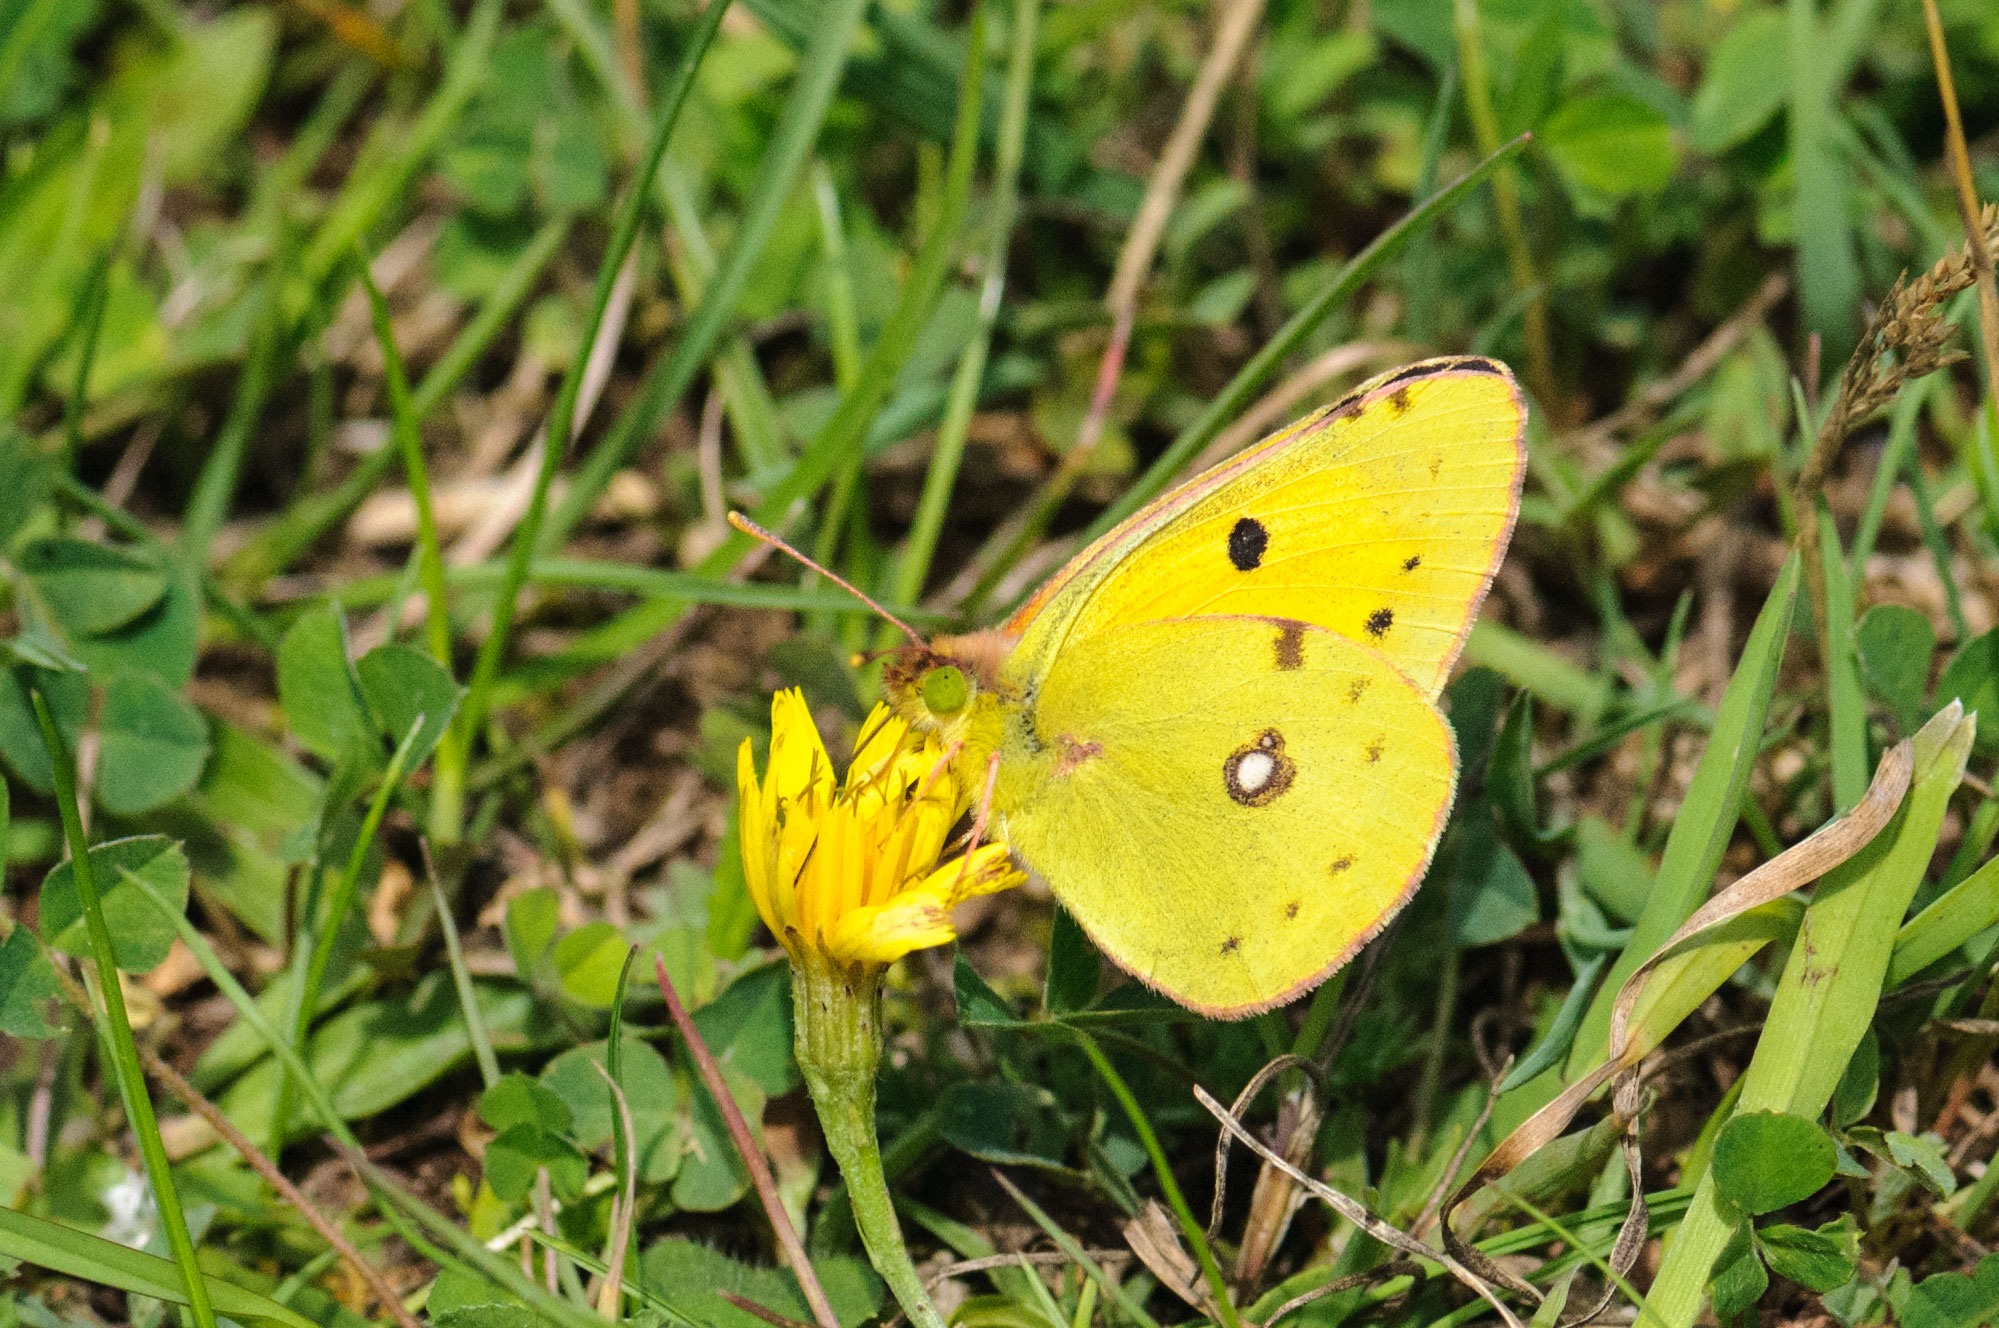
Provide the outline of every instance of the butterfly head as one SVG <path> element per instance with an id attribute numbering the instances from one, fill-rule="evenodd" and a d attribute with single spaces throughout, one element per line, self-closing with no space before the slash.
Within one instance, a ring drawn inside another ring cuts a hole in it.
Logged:
<path id="1" fill-rule="evenodd" d="M 946 742 L 962 741 L 970 752 L 988 752 L 997 742 L 1003 701 L 1007 693 L 1001 670 L 1013 638 L 990 630 L 958 637 L 942 636 L 926 644 L 914 644 L 897 649 L 888 657 L 883 682 L 887 698 L 898 714 L 918 729 L 935 732 Z"/>

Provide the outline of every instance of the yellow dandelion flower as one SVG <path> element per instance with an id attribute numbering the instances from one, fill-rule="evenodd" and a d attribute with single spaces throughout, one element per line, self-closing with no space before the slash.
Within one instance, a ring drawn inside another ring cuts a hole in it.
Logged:
<path id="1" fill-rule="evenodd" d="M 770 759 L 760 782 L 748 741 L 739 749 L 740 835 L 746 883 L 763 920 L 797 964 L 874 967 L 890 963 L 915 949 L 945 944 L 956 938 L 950 911 L 966 898 L 1011 887 L 1023 879 L 1002 844 L 988 844 L 939 864 L 952 829 L 973 802 L 973 791 L 962 787 L 935 735 L 917 733 L 881 705 L 862 726 L 863 739 L 842 780 L 837 778 L 801 693 L 790 689 L 773 697 Z"/>
<path id="2" fill-rule="evenodd" d="M 953 941 L 952 908 L 971 896 L 1009 888 L 1025 879 L 997 842 L 942 861 L 951 833 L 974 799 L 953 768 L 953 755 L 933 734 L 915 732 L 884 705 L 875 709 L 843 777 L 837 776 L 801 694 L 793 689 L 773 696 L 770 756 L 761 781 L 747 740 L 739 751 L 740 834 L 745 880 L 761 917 L 792 959 L 795 1056 L 818 1114 L 827 1146 L 846 1180 L 854 1220 L 873 1263 L 916 1328 L 946 1328 L 908 1257 L 883 1172 L 875 1126 L 875 1082 L 882 1046 L 880 995 L 885 967 L 912 950 Z"/>

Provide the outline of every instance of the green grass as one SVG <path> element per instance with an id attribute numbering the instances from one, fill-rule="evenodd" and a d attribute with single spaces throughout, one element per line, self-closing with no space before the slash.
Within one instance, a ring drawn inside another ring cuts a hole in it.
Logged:
<path id="1" fill-rule="evenodd" d="M 1125 980 L 1042 895 L 1015 891 L 972 915 L 955 964 L 919 954 L 889 980 L 880 1103 L 884 1166 L 918 1259 L 1038 1258 L 955 1274 L 967 1326 L 1058 1328 L 1259 1322 L 1305 1291 L 1360 1280 L 1287 1311 L 1283 1328 L 1498 1322 L 1439 1262 L 1415 1280 L 1338 1211 L 1300 1208 L 1240 1150 L 1210 1229 L 1216 1127 L 1192 1090 L 1228 1101 L 1290 1047 L 1245 1120 L 1308 1173 L 1442 1251 L 1437 1219 L 1522 1280 L 1493 1292 L 1523 1324 L 1616 1290 L 1651 1322 L 1975 1323 L 1998 1267 L 1991 1115 L 1999 888 L 1992 861 L 1998 709 L 1999 423 L 1972 289 L 1939 306 L 1970 359 L 1910 382 L 1852 431 L 1819 493 L 1793 491 L 1848 354 L 1899 272 L 1924 273 L 1963 238 L 1921 9 L 1872 1 L 1270 4 L 1176 194 L 1100 439 L 1072 462 L 1112 323 L 1102 299 L 1152 169 L 1214 37 L 1208 9 L 1157 5 L 419 0 L 403 6 L 24 2 L 0 8 L 0 635 L 0 845 L 11 868 L 0 925 L 0 1324 L 387 1322 L 308 1224 L 143 1067 L 155 1053 L 252 1134 L 431 1322 L 756 1324 L 722 1289 L 791 1320 L 809 1316 L 725 1127 L 645 975 L 663 961 L 760 1145 L 843 1328 L 889 1312 L 791 1063 L 789 980 L 747 894 L 733 812 L 737 745 L 763 759 L 770 689 L 801 686 L 832 743 L 850 739 L 880 682 L 851 652 L 893 643 L 845 593 L 720 529 L 725 508 L 748 511 L 928 633 L 989 627 L 1077 548 L 1184 479 L 1187 464 L 1272 393 L 1299 415 L 1384 364 L 1470 351 L 1510 362 L 1531 394 L 1529 479 L 1510 556 L 1446 697 L 1462 769 L 1437 868 L 1395 929 L 1314 996 L 1241 1025 L 1200 1020 Z M 1608 1093 L 1457 1206 L 1444 1201 L 1516 1127 L 1605 1064 L 1619 989 L 1651 961 L 1634 1022 L 1646 1260 L 1615 1242 L 1633 1209 Z M 1861 801 L 1884 755 L 1909 740 L 1917 775 L 1890 828 L 1824 876 L 1656 954 L 1707 899 Z M 1940 7 L 1977 193 L 1999 197 L 1999 35 L 1976 3 Z M 1154 1261 L 1122 1236 L 1158 1200 Z M 1346 346 L 1371 367 L 1326 378 L 1323 356 Z M 1773 273 L 1789 293 L 1739 323 Z"/>

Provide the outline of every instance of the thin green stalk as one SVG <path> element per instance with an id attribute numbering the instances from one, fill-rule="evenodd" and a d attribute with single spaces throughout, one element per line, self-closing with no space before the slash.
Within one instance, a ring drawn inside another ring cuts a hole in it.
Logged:
<path id="1" fill-rule="evenodd" d="M 1016 0 L 1003 110 L 996 155 L 977 328 L 958 365 L 909 535 L 898 563 L 891 590 L 897 599 L 912 603 L 921 596 L 949 506 L 1004 294 L 1008 253 L 1018 209 L 1018 179 L 1025 141 L 1039 13 L 1039 0 Z"/>
<path id="2" fill-rule="evenodd" d="M 1111 1278 L 1083 1247 L 1048 1214 L 1003 1174 L 995 1170 L 993 1176 L 1046 1235 L 1083 1270 L 1092 1285 L 1102 1288 L 1118 1305 L 1123 1314 L 1141 1328 L 1160 1328 L 1130 1292 Z M 1045 1293 L 1038 1276 L 1030 1275 L 1030 1284 Z"/>
<path id="3" fill-rule="evenodd" d="M 1919 457 L 1912 454 L 1905 458 L 1904 466 L 1916 512 L 1920 536 L 1932 558 L 1943 590 L 1946 612 L 1959 642 L 1969 641 L 1973 635 L 1963 610 L 1957 577 L 1951 565 L 1951 552 L 1947 536 L 1937 517 L 1927 480 L 1923 473 Z M 1855 563 L 1855 578 L 1857 582 L 1862 568 Z"/>
<path id="4" fill-rule="evenodd" d="M 1545 408 L 1553 408 L 1557 400 L 1546 292 L 1538 276 L 1522 216 L 1518 180 L 1511 169 L 1501 169 L 1493 178 L 1493 198 L 1515 294 L 1525 301 L 1523 326 L 1530 388 Z M 1454 28 L 1467 108 L 1480 149 L 1490 155 L 1499 149 L 1500 137 L 1475 0 L 1454 0 Z"/>
<path id="5" fill-rule="evenodd" d="M 440 1215 L 367 1161 L 363 1146 L 305 1060 L 221 960 L 199 929 L 145 878 L 132 873 L 125 880 L 142 891 L 171 923 L 206 975 L 299 1086 L 316 1115 L 375 1198 L 379 1212 L 411 1247 L 442 1265 L 453 1264 L 452 1256 L 431 1246 L 411 1226 L 405 1215 L 434 1233 L 457 1253 L 457 1258 L 509 1290 L 555 1322 L 583 1326 L 593 1322 L 548 1293 L 485 1248 L 458 1225 Z"/>
<path id="6" fill-rule="evenodd" d="M 1457 1011 L 1461 970 L 1460 953 L 1455 943 L 1446 939 L 1438 995 L 1429 1039 L 1412 1105 L 1412 1122 L 1406 1134 L 1407 1156 L 1421 1159 L 1426 1153 L 1437 1096 L 1442 1092 L 1442 1075 L 1451 1024 Z"/>
<path id="7" fill-rule="evenodd" d="M 1281 370 L 1286 360 L 1327 317 L 1440 215 L 1527 144 L 1525 134 L 1500 148 L 1469 172 L 1415 208 L 1356 255 L 1267 342 L 1121 496 L 1093 521 L 1081 538 L 1085 544 L 1108 531 L 1168 487 L 1180 470 L 1245 409 L 1253 395 Z M 974 564 L 985 568 L 960 608 L 976 620 L 1001 579 L 1042 536 L 1068 494 L 1074 472 L 1058 471 L 1057 476 L 1038 493 L 1023 520 L 1001 528 L 974 557 Z"/>
<path id="8" fill-rule="evenodd" d="M 1569 1226 L 1543 1211 L 1524 1197 L 1511 1193 L 1505 1186 L 1497 1186 L 1496 1191 L 1501 1197 L 1528 1215 L 1533 1221 L 1535 1229 L 1545 1230 L 1568 1247 L 1574 1255 L 1589 1263 L 1607 1280 L 1613 1282 L 1637 1309 L 1639 1323 L 1662 1327 L 1662 1321 L 1651 1308 L 1644 1295 L 1600 1255 L 1591 1243 L 1584 1240 Z"/>
<path id="9" fill-rule="evenodd" d="M 614 994 L 607 1035 L 605 1072 L 617 1098 L 623 1100 L 625 1083 L 623 1046 L 624 1030 L 624 1007 L 630 988 L 630 976 L 639 954 L 639 946 L 629 947 L 621 968 Z M 634 1160 L 628 1110 L 621 1108 L 621 1124 L 613 1133 L 613 1151 L 614 1171 L 617 1181 L 616 1192 L 625 1214 L 624 1226 L 628 1235 L 633 1224 L 630 1214 L 635 1202 Z"/>
<path id="10" fill-rule="evenodd" d="M 827 319 L 835 388 L 843 395 L 852 391 L 860 378 L 864 362 L 844 225 L 836 187 L 822 159 L 812 162 L 811 180 L 819 225 L 826 290 Z M 813 553 L 820 566 L 832 567 L 837 555 L 837 545 L 853 493 L 860 479 L 864 458 L 858 454 L 840 469 L 823 506 Z M 816 612 L 806 619 L 808 630 L 830 634 L 853 615 L 850 610 Z M 820 580 L 818 573 L 809 571 L 801 580 L 801 587 L 816 589 Z"/>
<path id="11" fill-rule="evenodd" d="M 63 742 L 39 688 L 29 690 L 36 720 L 51 763 L 55 796 L 71 860 L 73 880 L 94 958 L 99 995 L 105 1007 L 104 1030 L 133 1131 L 139 1144 L 163 1228 L 182 1278 L 196 1328 L 215 1328 L 216 1319 L 179 1198 L 136 1047 L 114 957 L 113 945 L 89 856 L 89 845 L 81 820 L 71 754 Z"/>
<path id="12" fill-rule="evenodd" d="M 1806 328 L 1820 332 L 1829 363 L 1842 364 L 1855 344 L 1854 311 L 1859 304 L 1860 280 L 1848 205 L 1848 174 L 1840 161 L 1831 127 L 1840 120 L 1835 107 L 1836 78 L 1844 82 L 1844 71 L 1828 61 L 1836 49 L 1820 18 L 1818 0 L 1788 0 L 1789 113 L 1786 117 L 1795 193 L 1797 285 Z"/>
<path id="13" fill-rule="evenodd" d="M 748 482 L 754 484 L 778 472 L 790 461 L 783 423 L 750 341 L 739 332 L 728 333 L 715 355 L 710 372 L 732 427 L 732 436 Z M 683 306 L 697 306 L 713 276 L 717 261 L 684 171 L 669 159 L 658 174 L 658 192 L 677 243 L 666 248 L 667 266 Z"/>
<path id="14" fill-rule="evenodd" d="M 466 965 L 461 941 L 450 903 L 438 878 L 427 845 L 424 849 L 425 865 L 455 987 L 466 1022 L 468 1034 L 484 1086 L 490 1088 L 500 1080 L 501 1074 L 490 1033 L 478 1004 L 473 980 Z"/>
<path id="15" fill-rule="evenodd" d="M 367 810 L 329 904 L 319 919 L 309 957 L 303 969 L 292 965 L 297 980 L 293 995 L 291 1034 L 293 1045 L 302 1052 L 318 1009 L 318 998 L 341 926 L 353 905 L 362 869 L 425 721 L 420 714 L 395 750 Z M 291 1101 L 290 1076 L 281 1071 L 277 1079 L 269 1153 L 276 1161 L 286 1137 Z"/>
<path id="16" fill-rule="evenodd" d="M 828 333 L 835 385 L 842 393 L 851 390 L 858 378 L 863 361 L 857 305 L 837 189 L 823 159 L 812 162 L 811 179 L 823 254 Z"/>
<path id="17" fill-rule="evenodd" d="M 807 446 L 790 472 L 768 490 L 754 515 L 766 526 L 780 526 L 793 504 L 817 493 L 842 467 L 860 456 L 869 428 L 934 311 L 947 277 L 969 202 L 971 182 L 979 144 L 978 127 L 983 100 L 985 61 L 983 57 L 984 9 L 976 6 L 970 16 L 957 119 L 950 149 L 941 204 L 914 262 L 897 304 L 871 348 L 853 389 L 843 394 L 837 410 Z M 748 537 L 738 533 L 717 547 L 700 566 L 705 573 L 717 574 L 734 563 L 749 547 Z"/>
<path id="18" fill-rule="evenodd" d="M 1813 505 L 1820 532 L 1821 566 L 1825 582 L 1826 621 L 1824 627 L 1826 681 L 1831 741 L 1833 800 L 1836 814 L 1853 808 L 1865 794 L 1870 778 L 1867 742 L 1865 701 L 1860 686 L 1854 640 L 1854 597 L 1845 556 L 1831 512 L 1814 499 Z"/>
<path id="19" fill-rule="evenodd" d="M 1435 334 L 1435 306 L 1443 285 L 1439 263 L 1440 252 L 1434 233 L 1426 231 L 1411 243 L 1404 265 L 1405 281 L 1405 321 L 1410 339 L 1420 346 L 1431 345 Z M 1420 202 L 1435 192 L 1440 161 L 1448 140 L 1458 88 L 1458 66 L 1454 63 L 1446 67 L 1423 134 L 1421 155 L 1412 198 Z"/>
<path id="20" fill-rule="evenodd" d="M 827 1147 L 839 1167 L 854 1222 L 874 1266 L 915 1328 L 944 1328 L 944 1323 L 910 1260 L 886 1180 L 876 1126 L 876 1088 L 882 1038 L 880 1027 L 880 979 L 878 969 L 856 978 L 854 969 L 793 963 L 795 1057 L 813 1101 Z"/>
<path id="21" fill-rule="evenodd" d="M 1523 135 L 1498 148 L 1471 170 L 1423 202 L 1346 263 L 1230 381 L 1193 422 L 1183 430 L 1145 472 L 1089 529 L 1091 539 L 1107 530 L 1167 487 L 1179 470 L 1237 416 L 1319 324 L 1404 249 L 1413 238 L 1525 148 L 1529 140 Z"/>
<path id="22" fill-rule="evenodd" d="M 1868 559 L 1874 550 L 1883 518 L 1895 484 L 1901 476 L 1905 461 L 1912 453 L 1916 437 L 1916 425 L 1928 400 L 1932 377 L 1927 377 L 1905 387 L 1892 408 L 1888 435 L 1872 480 L 1868 500 L 1856 528 L 1850 560 L 1856 583 L 1860 581 Z"/>
<path id="23" fill-rule="evenodd" d="M 1353 967 L 1349 966 L 1341 969 L 1314 991 L 1291 1049 L 1292 1054 L 1308 1060 L 1317 1060 L 1326 1036 L 1331 1030 Z"/>
<path id="24" fill-rule="evenodd" d="M 383 120 L 362 150 L 363 159 L 371 163 L 368 171 L 354 173 L 306 246 L 299 267 L 312 286 L 322 284 L 378 221 L 408 193 L 411 181 L 443 141 L 490 73 L 489 57 L 505 7 L 505 0 L 479 0 L 456 42 L 437 92 L 410 125 Z"/>
<path id="25" fill-rule="evenodd" d="M 597 559 L 571 558 L 538 558 L 532 566 L 528 584 L 598 590 L 701 603 L 793 610 L 848 607 L 853 599 L 843 591 L 806 592 L 784 585 L 728 582 L 705 576 Z M 391 598 L 403 574 L 397 572 L 356 579 L 328 590 L 323 600 L 350 610 L 378 606 Z M 486 590 L 500 585 L 505 564 L 492 562 L 445 567 L 446 586 Z M 924 618 L 922 609 L 890 603 L 899 617 Z"/>
<path id="26" fill-rule="evenodd" d="M 181 526 L 180 543 L 183 564 L 195 574 L 205 570 L 209 545 L 222 526 L 236 490 L 250 439 L 276 377 L 278 357 L 292 344 L 283 313 L 283 288 L 292 268 L 288 229 L 264 282 L 256 327 L 228 416 L 199 473 Z"/>
<path id="27" fill-rule="evenodd" d="M 427 640 L 431 655 L 449 671 L 451 664 L 451 638 L 441 551 L 418 420 L 403 361 L 395 339 L 387 303 L 362 260 L 358 274 L 369 301 L 377 341 L 384 358 L 384 376 L 392 423 L 393 442 L 403 461 L 406 478 L 415 507 L 419 578 L 428 600 L 426 616 Z"/>
<path id="28" fill-rule="evenodd" d="M 714 276 L 672 350 L 648 374 L 632 403 L 604 437 L 583 459 L 564 498 L 549 522 L 548 541 L 559 545 L 642 441 L 651 437 L 660 419 L 686 392 L 732 316 L 748 278 L 759 261 L 826 116 L 868 0 L 829 0 L 818 18 L 818 26 L 762 160 L 746 209 Z M 694 41 L 666 103 L 676 109 L 707 40 L 705 33 Z M 722 5 L 710 6 L 710 20 Z"/>
<path id="29" fill-rule="evenodd" d="M 418 426 L 440 405 L 507 326 L 569 234 L 573 218 L 564 215 L 547 222 L 515 258 L 481 306 L 415 388 L 410 403 Z M 372 492 L 398 456 L 394 448 L 382 448 L 366 454 L 330 492 L 304 494 L 229 561 L 233 578 L 253 585 L 284 570 L 360 504 Z"/>
<path id="30" fill-rule="evenodd" d="M 1068 1030 L 1077 1041 L 1125 1113 L 1151 1161 L 1159 1185 L 1177 1219 L 1183 1235 L 1195 1253 L 1216 1304 L 1224 1328 L 1242 1328 L 1241 1318 L 1231 1299 L 1227 1283 L 1206 1238 L 1202 1225 L 1196 1220 L 1173 1174 L 1172 1167 L 1140 1104 L 1090 1034 L 1071 1026 Z"/>
<path id="31" fill-rule="evenodd" d="M 106 252 L 93 266 L 75 324 L 81 335 L 76 372 L 64 412 L 61 462 L 62 470 L 72 472 L 81 446 L 82 422 L 86 404 L 88 383 L 94 364 L 101 329 L 108 302 L 108 289 L 112 253 Z"/>
<path id="32" fill-rule="evenodd" d="M 369 299 L 375 332 L 384 360 L 384 375 L 396 448 L 403 458 L 405 475 L 416 510 L 416 570 L 425 595 L 427 642 L 431 654 L 449 674 L 452 670 L 451 632 L 443 561 L 417 415 L 385 300 L 371 277 L 364 259 L 359 265 L 359 278 Z M 456 844 L 461 838 L 467 752 L 461 745 L 444 743 L 437 750 L 429 811 L 429 828 L 433 837 L 445 845 Z M 399 605 L 391 626 L 401 618 Z"/>
<path id="33" fill-rule="evenodd" d="M 628 185 L 597 273 L 591 308 L 578 351 L 565 375 L 548 418 L 541 461 L 527 508 L 512 540 L 492 623 L 476 658 L 461 712 L 443 741 L 459 759 L 466 756 L 487 715 L 493 684 L 508 645 L 519 596 L 538 545 L 547 509 L 549 490 L 567 450 L 585 368 L 602 327 L 616 277 L 635 241 L 644 205 L 702 58 L 728 6 L 726 0 L 717 0 L 706 12 L 670 85 L 640 167 Z"/>

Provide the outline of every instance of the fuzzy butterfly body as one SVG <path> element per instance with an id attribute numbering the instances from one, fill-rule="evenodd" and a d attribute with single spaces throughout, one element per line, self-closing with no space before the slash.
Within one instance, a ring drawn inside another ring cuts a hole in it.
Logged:
<path id="1" fill-rule="evenodd" d="M 1201 1013 L 1238 1018 L 1282 1003 L 1331 974 L 1392 917 L 1419 884 L 1453 801 L 1456 763 L 1451 733 L 1435 702 L 1501 559 L 1518 509 L 1525 411 L 1510 372 L 1492 360 L 1464 357 L 1426 361 L 1383 376 L 1169 493 L 1084 549 L 1000 629 L 903 648 L 889 663 L 887 690 L 906 717 L 965 741 L 968 760 L 1000 756 L 992 810 L 1017 856 L 1049 885 L 1106 955 L 1150 985 Z"/>

